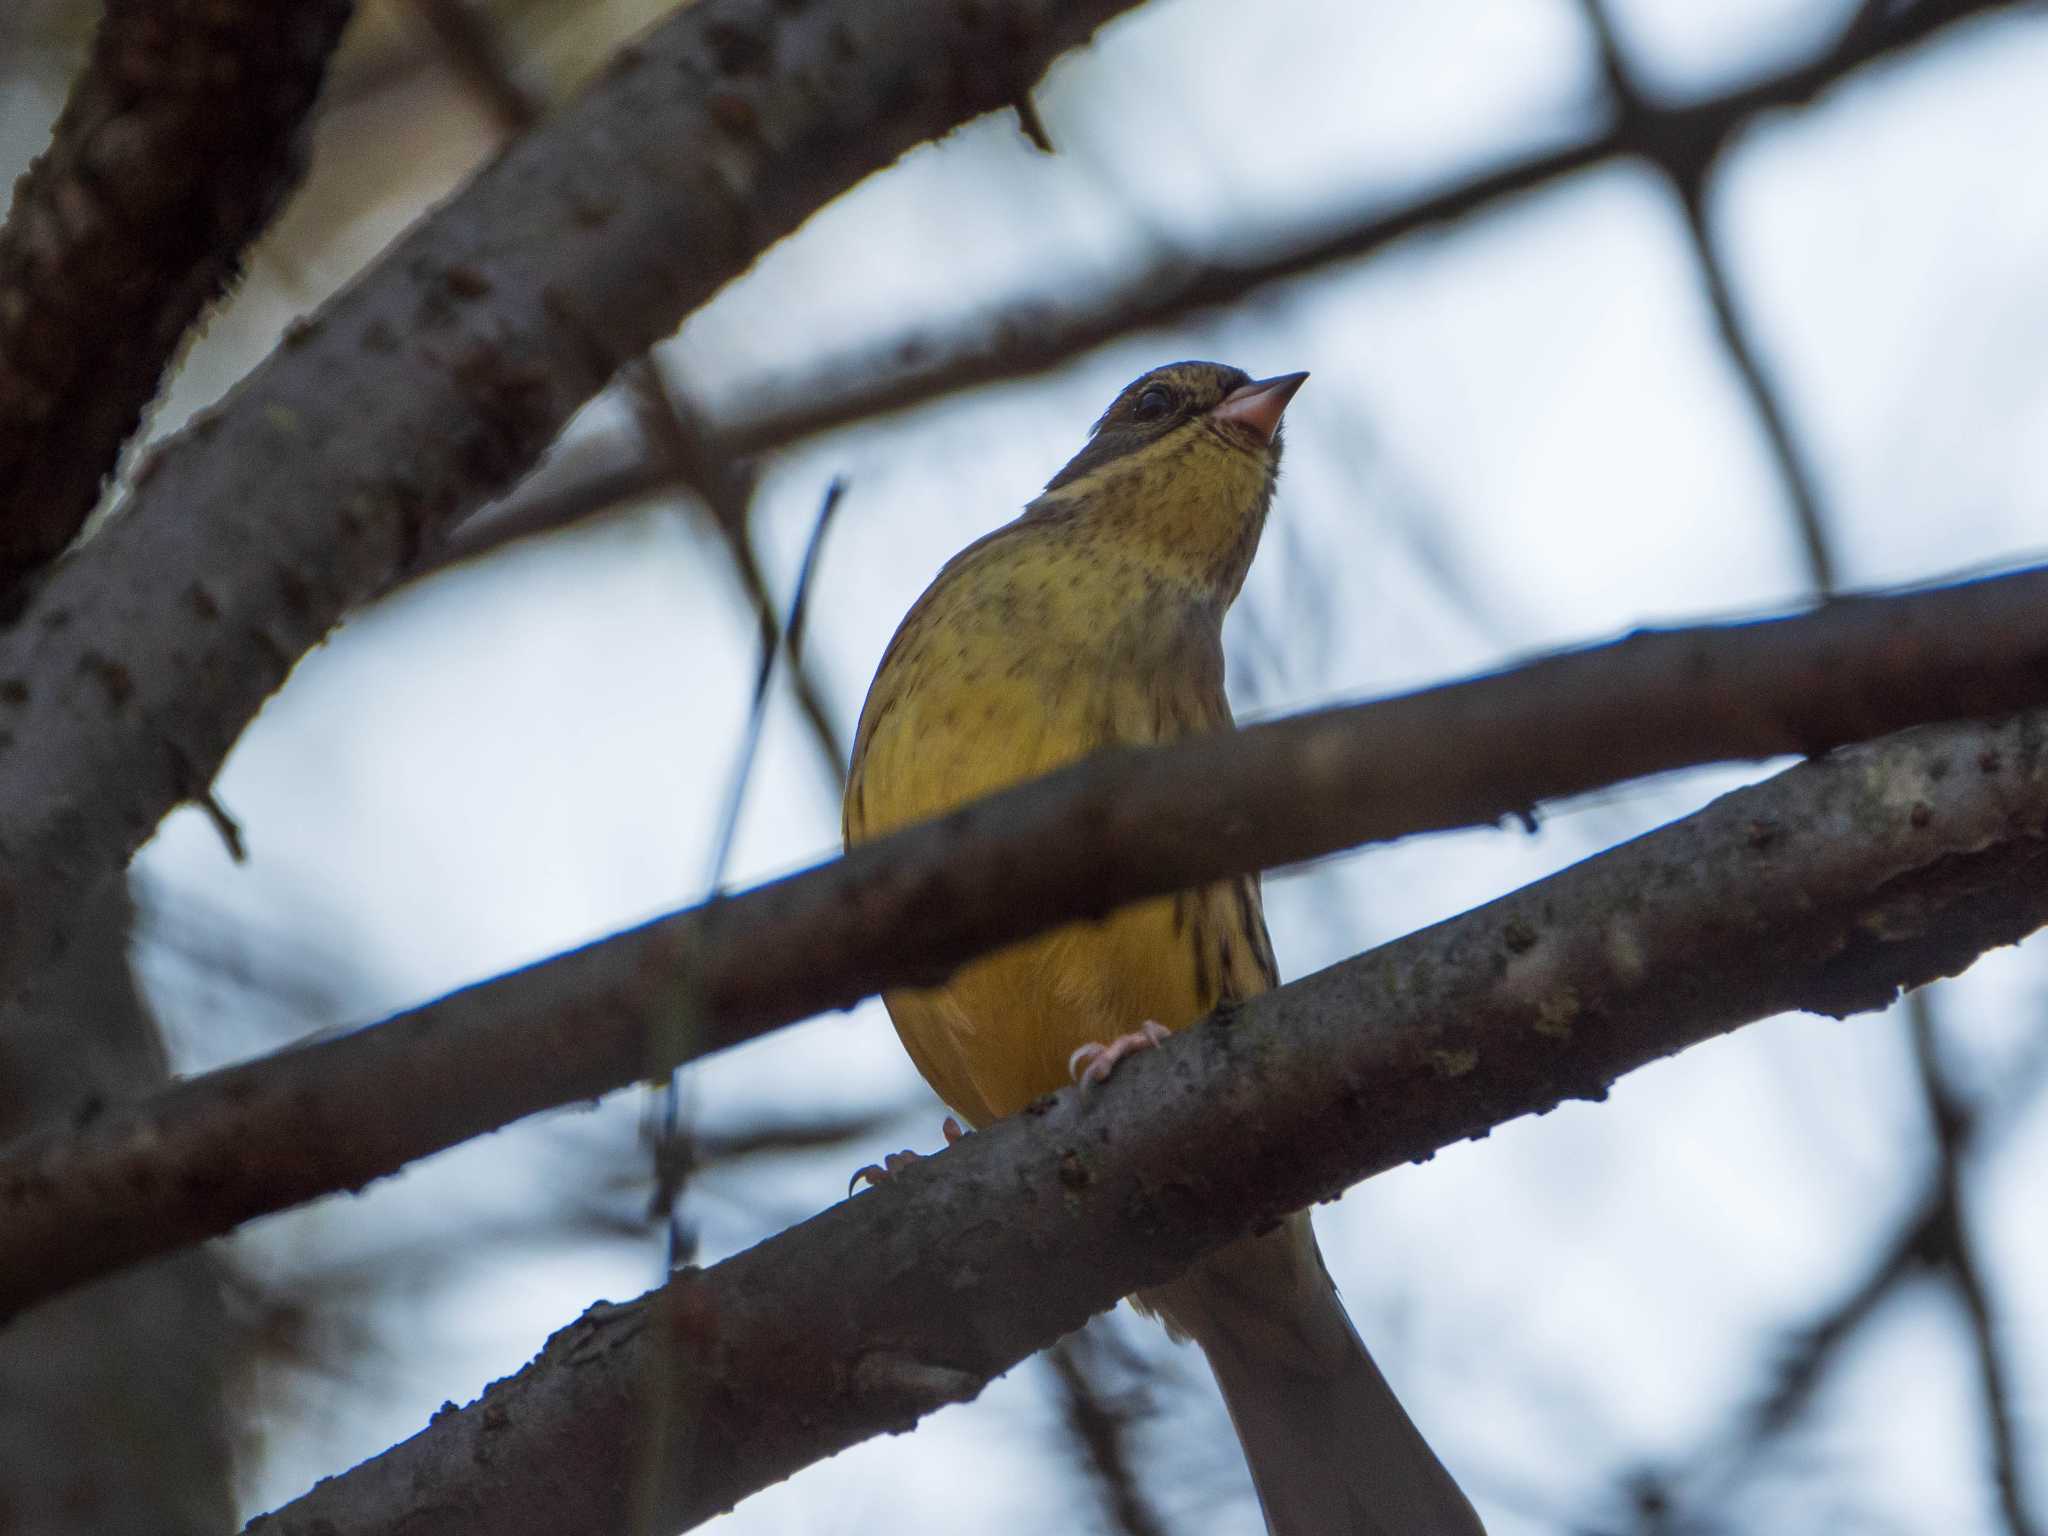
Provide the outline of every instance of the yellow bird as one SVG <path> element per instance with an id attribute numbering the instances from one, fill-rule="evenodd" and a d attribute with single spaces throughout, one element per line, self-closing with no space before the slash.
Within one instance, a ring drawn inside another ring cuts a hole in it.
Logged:
<path id="1" fill-rule="evenodd" d="M 849 847 L 1115 744 L 1153 744 L 1234 726 L 1224 690 L 1223 617 L 1245 581 L 1274 494 L 1281 451 L 1280 418 L 1305 373 L 1257 380 L 1222 364 L 1185 361 L 1148 372 L 1121 392 L 1078 453 L 1019 517 L 956 555 L 913 607 L 888 647 L 862 713 L 843 810 Z M 1475 1513 L 1396 1401 L 1344 1314 L 1304 1212 L 1273 1231 L 1215 1252 L 1178 1280 L 1132 1299 L 1205 1351 L 1239 1435 L 1271 1536 L 1465 1536 L 1482 1531 Z M 1256 876 L 1125 907 L 1105 921 L 1076 924 L 979 959 L 935 989 L 889 992 L 884 1000 L 911 1059 L 947 1106 L 980 1128 L 1075 1079 L 1097 1081 L 1123 1056 L 1278 981 Z"/>

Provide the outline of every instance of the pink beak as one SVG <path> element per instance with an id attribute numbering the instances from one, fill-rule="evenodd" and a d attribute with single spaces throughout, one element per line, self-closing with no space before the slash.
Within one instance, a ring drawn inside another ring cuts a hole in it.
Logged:
<path id="1" fill-rule="evenodd" d="M 1282 416 L 1292 397 L 1309 376 L 1307 372 L 1299 372 L 1254 381 L 1239 387 L 1213 408 L 1210 414 L 1217 421 L 1242 428 L 1254 433 L 1262 444 L 1270 444 L 1280 425 Z"/>

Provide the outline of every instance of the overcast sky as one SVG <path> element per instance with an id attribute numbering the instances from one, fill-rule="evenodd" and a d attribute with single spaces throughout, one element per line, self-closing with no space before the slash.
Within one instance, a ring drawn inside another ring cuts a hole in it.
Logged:
<path id="1" fill-rule="evenodd" d="M 1116 343 L 1053 373 L 814 441 L 770 465 L 757 534 L 783 597 L 829 478 L 851 483 L 820 572 L 809 647 L 846 735 L 889 632 L 945 558 L 1028 501 L 1130 376 L 1183 355 L 1313 376 L 1293 407 L 1277 514 L 1229 636 L 1241 716 L 1403 688 L 1639 624 L 1782 608 L 1806 586 L 1781 487 L 1715 337 L 1677 204 L 1655 174 L 1625 167 L 1586 176 L 1182 326 Z M 234 752 L 219 787 L 252 852 L 236 869 L 196 813 L 174 815 L 139 864 L 159 902 L 317 985 L 332 1013 L 295 1027 L 360 1022 L 701 896 L 753 669 L 752 627 L 712 540 L 673 507 L 651 506 L 451 572 L 362 614 L 303 665 Z M 1502 1536 L 1560 1529 L 1626 1466 L 1684 1452 L 1734 1420 L 1769 1348 L 1858 1277 L 1927 1154 L 1898 1020 L 1784 1018 L 1629 1077 L 1604 1105 L 1574 1105 L 1373 1181 L 1316 1216 L 1338 1284 L 1401 1395 Z M 1038 99 L 1060 155 L 1037 155 L 1006 118 L 972 125 L 835 203 L 687 326 L 666 362 L 706 408 L 815 362 L 1008 299 L 1111 284 L 1164 250 L 1266 240 L 1598 123 L 1597 72 L 1577 7 L 1562 3 L 1159 0 L 1057 69 Z M 1742 307 L 1814 466 L 1845 579 L 1868 586 L 2038 556 L 2048 443 L 2040 253 L 2048 246 L 2048 24 L 1980 25 L 1745 136 L 1715 179 L 1710 210 Z M 554 1116 L 458 1150 L 371 1194 L 265 1223 L 252 1263 L 344 1264 L 472 1222 L 502 1233 L 378 1301 L 357 1382 L 310 1385 L 251 1484 L 254 1512 L 420 1428 L 442 1400 L 467 1401 L 595 1299 L 633 1296 L 657 1280 L 659 1240 L 520 1241 L 537 1193 L 580 1188 L 630 1214 L 635 1093 L 594 1115 Z M 488 126 L 436 81 L 329 118 L 313 180 L 251 279 L 188 358 L 159 430 L 213 397 L 490 146 Z M 1891 1309 L 1856 1353 L 1776 1475 L 1841 1491 L 1843 1529 L 1993 1530 L 1969 1365 L 1947 1301 L 1929 1293 Z M 724 1528 L 751 1533 L 1069 1529 L 1080 1487 L 1052 1430 L 1042 1371 L 1031 1365 L 912 1435 L 872 1442 L 745 1503 Z M 1720 771 L 1625 789 L 1519 830 L 1426 838 L 1269 881 L 1273 941 L 1290 977 L 1457 911 L 1686 811 L 1749 775 Z M 707 1126 L 909 1102 L 919 1108 L 857 1158 L 937 1139 L 937 1116 L 874 1004 L 784 1032 L 696 1070 L 689 1099 Z M 1703 95 L 1824 45 L 1845 4 L 1617 0 L 1625 45 L 1659 94 Z M 2048 1465 L 2048 1238 L 2028 1176 L 2048 1153 L 2048 1115 L 1994 1138 L 1973 1217 L 1994 1272 L 2034 1466 Z M 728 877 L 741 884 L 835 852 L 837 800 L 795 713 L 778 693 Z M 1193 1353 L 1179 1353 L 1190 1389 L 1148 1438 L 1156 1496 L 1178 1532 L 1251 1533 L 1257 1515 Z M 1997 1085 L 2041 1018 L 2039 945 L 1994 957 L 1941 996 L 1975 1086 Z M 691 1197 L 707 1261 L 840 1198 L 849 1161 L 795 1156 Z M 253 1011 L 163 953 L 148 968 L 189 1068 L 258 1048 Z M 39 146 L 48 102 L 0 114 L 18 162 Z M 603 403 L 571 435 L 618 431 Z"/>

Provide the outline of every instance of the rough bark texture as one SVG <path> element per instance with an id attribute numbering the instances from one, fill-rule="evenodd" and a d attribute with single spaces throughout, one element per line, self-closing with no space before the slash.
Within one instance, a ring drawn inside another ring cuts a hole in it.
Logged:
<path id="1" fill-rule="evenodd" d="M 195 422 L 146 465 L 132 506 L 78 558 L 59 566 L 0 645 L 0 996 L 8 995 L 58 947 L 75 902 L 123 865 L 167 811 L 209 783 L 231 743 L 296 661 L 354 604 L 384 589 L 424 546 L 530 465 L 564 422 L 625 360 L 638 355 L 816 208 L 915 144 L 1024 94 L 1055 55 L 1137 0 L 807 0 L 703 0 L 628 48 L 580 98 L 516 144 L 284 343 L 218 410 Z"/>
<path id="2" fill-rule="evenodd" d="M 2048 720 L 2030 715 L 1996 727 L 1935 727 L 1801 766 L 1520 892 L 1225 1012 L 1126 1064 L 1102 1090 L 1060 1093 L 733 1259 L 626 1306 L 601 1305 L 555 1336 L 534 1365 L 395 1448 L 251 1527 L 270 1536 L 383 1532 L 429 1517 L 440 1536 L 689 1525 L 845 1446 L 976 1394 L 989 1380 L 1132 1290 L 1168 1279 L 1198 1254 L 1379 1171 L 1573 1097 L 1599 1099 L 1619 1074 L 1760 1017 L 1796 1007 L 1838 1014 L 1886 1005 L 1900 988 L 1960 970 L 1984 948 L 2017 940 L 2048 918 Z"/>
<path id="3" fill-rule="evenodd" d="M 8 222 L 0 232 L 0 608 L 13 608 L 21 581 L 58 555 L 79 531 L 189 326 L 237 275 L 242 257 L 303 173 L 303 129 L 354 0 L 109 0 L 87 69 L 75 84 L 48 149 L 18 182 Z"/>
<path id="4" fill-rule="evenodd" d="M 218 1272 L 210 1255 L 195 1249 L 104 1280 L 44 1306 L 0 1333 L 0 1531 L 47 1536 L 216 1536 L 234 1523 L 230 1445 L 224 1394 L 229 1334 Z M 83 913 L 81 940 L 27 999 L 0 1010 L 0 1141 L 15 1139 L 33 1127 L 74 1122 L 111 1097 L 127 1097 L 162 1085 L 168 1073 L 157 1030 L 135 987 L 126 956 L 131 915 L 124 883 L 105 890 Z"/>
<path id="5" fill-rule="evenodd" d="M 886 987 L 935 983 L 975 954 L 1126 902 L 1379 839 L 1494 820 L 1542 800 L 1689 763 L 1820 750 L 1920 721 L 2048 699 L 2048 571 L 1901 596 L 1835 601 L 1804 617 L 1653 633 L 1397 699 L 1304 715 L 1165 749 L 1109 754 L 857 850 L 848 858 L 487 981 L 375 1027 L 193 1080 L 69 1134 L 47 1136 L 0 1156 L 0 1317 L 86 1278 L 338 1189 L 356 1189 L 412 1160 L 542 1109 L 602 1093 Z"/>

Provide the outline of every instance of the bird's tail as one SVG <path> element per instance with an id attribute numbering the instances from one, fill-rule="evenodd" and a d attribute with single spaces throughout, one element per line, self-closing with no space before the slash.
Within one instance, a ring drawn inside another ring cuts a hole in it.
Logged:
<path id="1" fill-rule="evenodd" d="M 1158 1313 L 1173 1331 L 1197 1341 L 1209 1360 L 1245 1454 L 1270 1536 L 1485 1536 L 1475 1511 L 1403 1410 L 1354 1330 L 1327 1273 L 1305 1212 L 1273 1231 L 1220 1249 L 1178 1280 L 1136 1297 L 1141 1309 Z"/>

